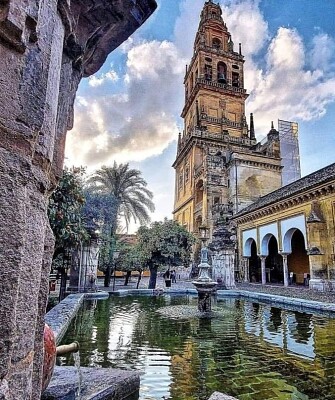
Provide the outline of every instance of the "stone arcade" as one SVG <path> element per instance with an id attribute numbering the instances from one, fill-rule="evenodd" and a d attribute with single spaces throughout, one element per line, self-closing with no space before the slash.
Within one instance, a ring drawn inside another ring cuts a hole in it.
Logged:
<path id="1" fill-rule="evenodd" d="M 285 286 L 294 283 L 304 285 L 319 291 L 333 291 L 335 286 L 335 243 L 334 239 L 335 225 L 335 164 L 331 164 L 273 192 L 261 198 L 256 202 L 233 216 L 233 220 L 236 222 L 239 247 L 239 269 L 240 277 L 246 282 L 281 283 Z"/>
<path id="2" fill-rule="evenodd" d="M 66 131 L 72 126 L 74 98 L 80 79 L 96 72 L 101 66 L 109 53 L 125 40 L 146 20 L 156 7 L 155 0 L 120 1 L 94 0 L 47 0 L 2 0 L 0 4 L 0 104 L 0 260 L 1 271 L 0 292 L 0 399 L 36 399 L 40 398 L 42 368 L 44 316 L 48 290 L 48 277 L 53 247 L 53 237 L 49 227 L 46 212 L 48 197 L 62 170 Z"/>

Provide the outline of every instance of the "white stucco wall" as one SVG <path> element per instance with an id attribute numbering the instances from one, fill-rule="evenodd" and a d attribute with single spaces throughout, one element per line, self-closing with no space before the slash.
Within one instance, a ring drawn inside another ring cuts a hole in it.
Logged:
<path id="1" fill-rule="evenodd" d="M 245 257 L 250 257 L 251 255 L 251 248 L 252 238 L 256 243 L 256 244 L 258 248 L 257 237 L 257 230 L 255 229 L 250 229 L 252 230 L 247 230 L 242 232 L 243 250 L 242 255 Z"/>
<path id="2" fill-rule="evenodd" d="M 299 229 L 302 233 L 304 237 L 305 243 L 305 247 L 307 247 L 307 242 L 306 225 L 305 216 L 303 214 L 290 218 L 280 221 L 281 231 L 282 243 L 281 247 L 285 253 L 291 253 L 292 249 L 291 248 L 291 240 L 292 236 L 296 229 Z"/>
<path id="3" fill-rule="evenodd" d="M 259 227 L 260 249 L 260 254 L 264 256 L 268 256 L 268 244 L 270 239 L 272 235 L 278 240 L 278 227 L 277 223 L 274 223 L 265 225 Z"/>

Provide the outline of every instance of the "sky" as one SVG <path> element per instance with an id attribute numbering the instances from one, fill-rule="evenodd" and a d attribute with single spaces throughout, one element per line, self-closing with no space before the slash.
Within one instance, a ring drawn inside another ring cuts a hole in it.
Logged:
<path id="1" fill-rule="evenodd" d="M 68 134 L 66 146 L 66 165 L 86 166 L 89 174 L 102 166 L 128 162 L 132 168 L 139 169 L 153 194 L 156 210 L 152 215 L 152 221 L 172 218 L 174 194 L 174 170 L 171 166 L 175 158 L 178 132 L 183 130 L 183 121 L 180 117 L 184 100 L 184 90 L 183 81 L 185 69 L 193 54 L 193 44 L 204 0 L 158 0 L 158 9 L 133 35 L 109 56 L 101 69 L 93 76 L 83 79 L 79 87 L 75 104 L 74 127 Z M 237 0 L 220 0 L 224 18 L 237 50 L 238 43 L 242 43 L 242 53 L 245 57 L 245 87 L 250 95 L 246 103 L 246 115 L 254 114 L 256 136 L 260 141 L 270 129 L 273 120 L 276 128 L 278 119 L 299 122 L 299 141 L 302 177 L 335 161 L 335 4 L 334 0 Z M 132 225 L 130 229 L 134 231 L 136 227 Z"/>

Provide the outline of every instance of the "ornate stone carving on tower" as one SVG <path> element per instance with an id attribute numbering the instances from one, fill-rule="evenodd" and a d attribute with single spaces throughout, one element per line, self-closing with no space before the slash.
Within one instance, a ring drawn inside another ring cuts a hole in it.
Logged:
<path id="1" fill-rule="evenodd" d="M 191 231 L 197 234 L 200 224 L 209 225 L 211 238 L 217 223 L 228 224 L 229 216 L 266 194 L 281 186 L 281 174 L 280 155 L 277 131 L 271 130 L 265 143 L 256 143 L 254 124 L 252 115 L 249 132 L 245 114 L 245 102 L 248 96 L 244 84 L 244 58 L 240 44 L 238 52 L 235 50 L 232 38 L 222 17 L 222 11 L 219 5 L 206 0 L 200 17 L 200 21 L 194 44 L 194 52 L 190 64 L 187 68 L 184 81 L 185 91 L 185 104 L 181 115 L 184 120 L 184 133 L 179 136 L 176 160 L 173 165 L 176 171 L 174 214 L 174 218 Z"/>

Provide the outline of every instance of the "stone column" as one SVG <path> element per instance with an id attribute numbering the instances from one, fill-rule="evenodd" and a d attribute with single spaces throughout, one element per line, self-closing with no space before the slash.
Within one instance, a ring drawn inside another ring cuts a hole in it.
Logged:
<path id="1" fill-rule="evenodd" d="M 247 257 L 243 257 L 244 269 L 244 282 L 248 283 L 250 281 L 249 276 L 249 258 Z"/>
<path id="2" fill-rule="evenodd" d="M 0 400 L 36 400 L 40 398 L 42 373 L 44 317 L 48 293 L 48 282 L 54 239 L 48 223 L 47 212 L 48 198 L 62 172 L 66 131 L 72 127 L 72 111 L 76 90 L 82 76 L 88 76 L 98 70 L 110 52 L 127 38 L 151 13 L 156 5 L 154 0 L 139 0 L 135 2 L 112 2 L 108 0 L 47 0 L 5 0 L 0 2 L 0 225 Z"/>
<path id="3" fill-rule="evenodd" d="M 286 253 L 281 253 L 283 260 L 283 268 L 284 282 L 284 286 L 287 287 L 289 286 L 288 275 L 288 269 L 287 258 L 288 254 Z"/>
<path id="4" fill-rule="evenodd" d="M 262 285 L 265 285 L 266 283 L 266 274 L 265 261 L 267 256 L 260 256 L 261 262 L 261 273 L 262 281 Z"/>

